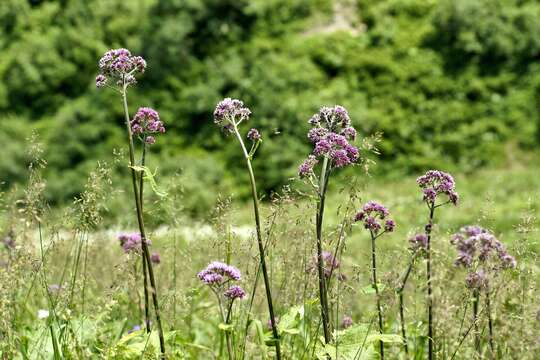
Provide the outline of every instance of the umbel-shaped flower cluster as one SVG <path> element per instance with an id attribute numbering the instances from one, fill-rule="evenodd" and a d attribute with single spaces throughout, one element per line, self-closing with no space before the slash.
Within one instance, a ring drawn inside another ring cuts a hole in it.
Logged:
<path id="1" fill-rule="evenodd" d="M 96 78 L 96 85 L 98 88 L 106 86 L 109 81 L 115 81 L 118 86 L 128 85 L 136 83 L 135 75 L 144 73 L 146 66 L 146 62 L 141 56 L 132 56 L 130 51 L 126 49 L 121 48 L 107 51 L 101 58 L 99 61 L 100 74 Z"/>
<path id="2" fill-rule="evenodd" d="M 458 256 L 454 262 L 456 266 L 460 266 L 471 270 L 466 279 L 467 286 L 471 288 L 487 288 L 489 284 L 488 275 L 501 269 L 514 268 L 517 264 L 515 258 L 508 253 L 505 247 L 492 233 L 485 229 L 478 226 L 468 226 L 461 228 L 459 232 L 453 235 L 451 242 L 456 248 L 458 252 Z"/>
<path id="3" fill-rule="evenodd" d="M 138 136 L 140 140 L 148 144 L 154 144 L 156 140 L 151 134 L 164 133 L 166 131 L 163 123 L 160 119 L 159 115 L 157 111 L 151 108 L 147 107 L 141 107 L 130 122 L 131 130 L 133 135 Z"/>
<path id="4" fill-rule="evenodd" d="M 430 170 L 424 175 L 417 178 L 417 183 L 423 191 L 423 200 L 427 202 L 430 207 L 435 206 L 436 198 L 442 195 L 447 197 L 447 201 L 439 204 L 437 206 L 449 202 L 456 205 L 459 199 L 459 197 L 455 189 L 455 183 L 453 178 L 450 174 L 437 170 Z"/>
<path id="5" fill-rule="evenodd" d="M 414 235 L 409 238 L 409 249 L 414 253 L 420 252 L 424 252 L 427 248 L 427 244 L 428 240 L 427 235 L 423 233 L 419 233 Z"/>
<path id="6" fill-rule="evenodd" d="M 221 127 L 224 131 L 232 133 L 235 126 L 238 126 L 243 120 L 247 121 L 251 113 L 250 109 L 244 106 L 243 102 L 237 99 L 226 98 L 217 104 L 214 113 L 214 120 L 215 124 Z"/>
<path id="7" fill-rule="evenodd" d="M 305 177 L 310 176 L 313 172 L 313 168 L 319 161 L 319 159 L 325 157 L 329 159 L 331 168 L 341 168 L 355 163 L 359 158 L 359 149 L 348 142 L 356 139 L 356 131 L 351 125 L 351 121 L 347 111 L 344 107 L 338 105 L 333 107 L 322 107 L 318 113 L 312 116 L 309 122 L 312 126 L 307 136 L 309 140 L 314 146 L 313 152 L 308 157 L 299 167 L 299 177 Z"/>
<path id="8" fill-rule="evenodd" d="M 241 272 L 235 267 L 222 262 L 214 261 L 209 264 L 205 269 L 198 273 L 197 277 L 204 283 L 209 286 L 218 297 L 222 295 L 230 300 L 243 299 L 246 295 L 243 289 L 239 286 L 235 285 L 229 286 L 232 281 L 239 281 L 241 278 Z"/>
<path id="9" fill-rule="evenodd" d="M 359 221 L 363 222 L 365 228 L 371 231 L 374 235 L 378 234 L 380 230 L 384 228 L 384 232 L 392 232 L 395 228 L 395 221 L 389 218 L 388 219 L 389 213 L 388 209 L 384 206 L 374 201 L 369 201 L 363 206 L 362 210 L 358 212 L 355 216 L 354 220 L 357 222 Z"/>

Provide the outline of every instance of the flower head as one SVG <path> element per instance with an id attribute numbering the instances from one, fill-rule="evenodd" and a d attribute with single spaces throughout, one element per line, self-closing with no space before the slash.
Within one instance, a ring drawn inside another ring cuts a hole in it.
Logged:
<path id="1" fill-rule="evenodd" d="M 105 86 L 105 85 L 109 79 L 116 80 L 118 86 L 127 86 L 136 83 L 135 75 L 144 73 L 146 66 L 146 62 L 141 56 L 133 56 L 129 50 L 121 48 L 107 51 L 99 60 L 99 65 L 100 73 L 96 78 L 96 86 L 99 88 Z"/>
<path id="2" fill-rule="evenodd" d="M 424 233 L 420 233 L 415 235 L 410 238 L 409 239 L 409 247 L 413 252 L 426 250 L 427 248 L 427 244 L 428 240 L 426 235 Z"/>
<path id="3" fill-rule="evenodd" d="M 365 228 L 376 234 L 384 227 L 385 232 L 393 232 L 396 225 L 393 219 L 388 218 L 389 212 L 387 208 L 381 204 L 374 201 L 369 201 L 363 206 L 362 210 L 358 212 L 355 216 L 354 221 L 362 221 Z"/>
<path id="4" fill-rule="evenodd" d="M 254 128 L 251 128 L 247 134 L 247 138 L 252 141 L 254 142 L 260 140 L 261 138 L 261 136 L 258 130 Z"/>
<path id="5" fill-rule="evenodd" d="M 208 265 L 205 269 L 198 273 L 198 278 L 202 281 L 207 284 L 216 284 L 220 285 L 224 282 L 232 280 L 241 280 L 241 274 L 239 270 L 235 267 L 218 261 L 214 261 Z"/>
<path id="6" fill-rule="evenodd" d="M 298 172 L 300 177 L 303 178 L 307 177 L 313 173 L 313 169 L 314 167 L 318 162 L 318 161 L 314 155 L 310 155 L 299 167 Z"/>
<path id="7" fill-rule="evenodd" d="M 446 195 L 449 201 L 456 206 L 459 199 L 459 195 L 455 190 L 455 183 L 453 178 L 450 174 L 437 170 L 429 170 L 423 175 L 417 178 L 417 183 L 423 191 L 423 200 L 427 202 L 431 206 L 435 205 L 436 198 L 440 195 Z"/>
<path id="8" fill-rule="evenodd" d="M 226 98 L 218 103 L 214 111 L 214 121 L 217 125 L 222 127 L 224 130 L 231 131 L 231 126 L 237 126 L 241 121 L 248 120 L 251 113 L 250 109 L 244 106 L 243 102 L 237 99 Z"/>
<path id="9" fill-rule="evenodd" d="M 156 265 L 161 263 L 161 259 L 159 253 L 155 252 L 151 255 L 150 259 L 153 264 L 157 264 Z"/>
<path id="10" fill-rule="evenodd" d="M 118 239 L 122 248 L 123 248 L 124 252 L 127 253 L 139 251 L 141 246 L 141 238 L 140 233 L 133 233 L 129 234 L 127 233 L 123 233 L 118 235 Z"/>
<path id="11" fill-rule="evenodd" d="M 315 145 L 311 155 L 316 159 L 320 157 L 326 157 L 330 162 L 330 166 L 337 168 L 344 167 L 356 163 L 360 157 L 358 148 L 348 142 L 353 141 L 356 137 L 356 130 L 351 126 L 351 122 L 347 110 L 343 107 L 338 105 L 333 107 L 322 107 L 317 114 L 313 115 L 309 121 L 312 126 L 307 135 L 310 142 Z M 299 170 L 307 170 L 299 172 L 300 177 L 304 177 L 312 172 L 308 166 L 314 162 L 308 158 L 301 166 Z"/>
<path id="12" fill-rule="evenodd" d="M 466 281 L 469 287 L 479 288 L 483 286 L 486 287 L 489 281 L 488 275 L 493 272 L 498 270 L 516 267 L 517 263 L 514 257 L 509 255 L 504 245 L 489 231 L 478 226 L 465 226 L 457 233 L 452 236 L 450 244 L 454 245 L 458 253 L 454 265 L 472 269 L 476 267 L 481 269 L 477 271 L 471 271 Z M 483 285 L 477 286 L 480 281 Z"/>
<path id="13" fill-rule="evenodd" d="M 234 285 L 225 291 L 223 295 L 227 298 L 231 299 L 232 300 L 239 299 L 243 299 L 246 295 L 245 291 L 239 286 L 238 285 Z"/>
<path id="14" fill-rule="evenodd" d="M 466 278 L 466 284 L 468 288 L 473 289 L 484 289 L 488 287 L 489 283 L 488 278 L 484 272 L 485 271 L 479 270 L 478 271 L 469 273 Z"/>
<path id="15" fill-rule="evenodd" d="M 151 108 L 147 107 L 140 107 L 134 117 L 130 122 L 131 130 L 133 134 L 139 136 L 142 140 L 148 144 L 155 144 L 155 137 L 148 134 L 152 134 L 163 133 L 166 131 L 163 123 L 160 119 L 159 115 L 157 111 Z"/>
<path id="16" fill-rule="evenodd" d="M 343 329 L 349 328 L 349 327 L 353 325 L 353 321 L 352 317 L 348 315 L 344 315 L 341 324 Z"/>

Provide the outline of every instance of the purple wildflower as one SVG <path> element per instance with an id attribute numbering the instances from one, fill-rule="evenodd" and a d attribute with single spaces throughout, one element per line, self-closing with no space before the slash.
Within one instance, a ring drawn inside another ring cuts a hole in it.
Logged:
<path id="1" fill-rule="evenodd" d="M 425 250 L 427 249 L 427 241 L 428 241 L 427 237 L 424 233 L 420 233 L 413 236 L 409 239 L 409 247 L 413 252 Z"/>
<path id="2" fill-rule="evenodd" d="M 423 175 L 417 178 L 417 183 L 423 191 L 423 200 L 427 202 L 430 206 L 434 206 L 435 204 L 436 197 L 443 194 L 447 196 L 449 202 L 450 202 L 456 206 L 459 199 L 459 195 L 455 190 L 455 182 L 453 178 L 450 174 L 437 170 L 428 170 L 425 175 Z"/>
<path id="3" fill-rule="evenodd" d="M 307 159 L 299 166 L 299 168 L 298 172 L 300 177 L 303 178 L 308 176 L 313 173 L 313 169 L 314 167 L 318 162 L 318 161 L 314 155 L 309 155 Z"/>
<path id="4" fill-rule="evenodd" d="M 125 86 L 136 83 L 135 74 L 138 73 L 143 74 L 146 68 L 146 62 L 141 56 L 132 56 L 130 51 L 126 49 L 115 49 L 107 51 L 100 59 L 99 64 L 100 73 L 96 78 L 96 86 L 99 88 L 105 86 L 109 78 L 116 80 L 119 86 Z"/>
<path id="5" fill-rule="evenodd" d="M 155 252 L 151 255 L 150 259 L 153 264 L 157 264 L 156 265 L 161 263 L 161 259 L 159 253 Z"/>
<path id="6" fill-rule="evenodd" d="M 141 238 L 140 233 L 134 233 L 128 234 L 125 233 L 118 235 L 118 239 L 120 242 L 120 244 L 123 249 L 125 253 L 128 253 L 139 250 L 141 246 Z"/>
<path id="7" fill-rule="evenodd" d="M 466 280 L 467 287 L 473 289 L 484 289 L 488 287 L 489 283 L 488 279 L 486 275 L 483 270 L 478 270 L 478 271 L 470 273 L 467 275 Z"/>
<path id="8" fill-rule="evenodd" d="M 344 329 L 348 328 L 353 325 L 353 320 L 351 316 L 347 315 L 343 316 L 343 317 L 341 325 L 343 329 Z"/>
<path id="9" fill-rule="evenodd" d="M 345 128 L 341 131 L 341 135 L 345 136 L 346 139 L 351 140 L 355 140 L 357 134 L 356 130 L 352 127 L 351 128 L 350 126 Z"/>
<path id="10" fill-rule="evenodd" d="M 134 325 L 132 329 L 128 330 L 128 334 L 130 334 L 134 332 L 139 331 L 141 330 L 141 326 L 139 325 Z"/>
<path id="11" fill-rule="evenodd" d="M 95 80 L 97 89 L 98 88 L 101 88 L 105 86 L 107 82 L 107 78 L 102 74 L 98 74 L 100 75 L 97 75 Z"/>
<path id="12" fill-rule="evenodd" d="M 230 131 L 231 127 L 238 125 L 241 121 L 248 120 L 251 113 L 250 109 L 244 106 L 243 102 L 237 99 L 226 98 L 218 103 L 214 111 L 214 122 L 225 130 Z"/>
<path id="13" fill-rule="evenodd" d="M 251 128 L 247 134 L 247 138 L 252 141 L 257 141 L 261 139 L 261 136 L 258 130 L 254 128 Z"/>
<path id="14" fill-rule="evenodd" d="M 308 139 L 309 139 L 311 143 L 315 144 L 325 137 L 328 133 L 328 130 L 324 128 L 318 127 L 316 127 L 309 130 L 308 135 Z"/>
<path id="15" fill-rule="evenodd" d="M 388 209 L 384 206 L 378 203 L 373 201 L 369 201 L 363 206 L 362 210 L 357 213 L 354 218 L 355 222 L 361 221 L 364 223 L 364 227 L 369 230 L 376 234 L 383 228 L 383 220 L 384 222 L 384 228 L 385 232 L 393 232 L 396 225 L 393 219 L 388 219 L 389 213 Z"/>
<path id="16" fill-rule="evenodd" d="M 142 139 L 148 144 L 155 144 L 155 137 L 148 134 L 164 133 L 166 131 L 163 123 L 160 119 L 159 115 L 157 111 L 151 108 L 147 107 L 140 107 L 134 117 L 130 122 L 131 130 L 134 135 L 138 135 Z"/>
<path id="17" fill-rule="evenodd" d="M 237 285 L 233 285 L 228 289 L 224 292 L 224 296 L 232 300 L 239 299 L 243 299 L 246 295 L 245 291 L 239 286 Z"/>

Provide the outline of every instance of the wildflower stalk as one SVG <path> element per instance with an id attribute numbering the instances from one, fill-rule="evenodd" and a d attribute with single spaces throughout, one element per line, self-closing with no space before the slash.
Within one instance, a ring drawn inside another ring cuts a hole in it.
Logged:
<path id="1" fill-rule="evenodd" d="M 416 251 L 412 256 L 408 266 L 403 276 L 402 276 L 400 285 L 397 291 L 399 299 L 399 306 L 401 331 L 402 335 L 405 352 L 408 356 L 408 345 L 406 332 L 406 328 L 404 316 L 404 290 L 410 274 L 412 270 L 416 256 Z"/>
<path id="2" fill-rule="evenodd" d="M 135 169 L 135 154 L 133 138 L 131 129 L 127 99 L 127 85 L 124 74 L 122 78 L 123 85 L 121 93 L 122 96 L 126 127 L 128 137 L 130 164 L 135 202 L 139 229 L 141 237 L 142 255 L 146 264 L 152 292 L 152 297 L 158 330 L 161 354 L 162 358 L 165 358 L 165 344 L 159 309 L 159 304 L 157 296 L 155 279 L 152 265 L 150 260 L 150 256 L 146 240 L 146 236 L 143 217 L 140 193 L 138 188 L 137 179 L 137 173 Z M 144 275 L 146 278 L 146 271 Z"/>
<path id="3" fill-rule="evenodd" d="M 322 227 L 325 204 L 325 199 L 329 176 L 328 159 L 329 158 L 325 157 L 322 164 L 321 174 L 319 180 L 319 189 L 317 205 L 316 223 L 317 251 L 317 265 L 319 285 L 319 296 L 321 311 L 322 324 L 325 343 L 329 343 L 331 340 L 331 334 L 329 320 L 326 281 L 324 270 L 324 262 L 322 246 Z"/>
<path id="4" fill-rule="evenodd" d="M 489 343 L 491 354 L 491 355 L 494 359 L 495 353 L 495 349 L 493 337 L 493 325 L 491 313 L 491 312 L 490 290 L 486 291 L 486 307 L 488 320 L 489 338 Z"/>
<path id="5" fill-rule="evenodd" d="M 478 289 L 474 289 L 473 292 L 473 316 L 474 332 L 475 340 L 474 338 L 475 348 L 476 352 L 478 356 L 478 358 L 481 358 L 481 350 L 480 333 L 478 324 L 479 316 L 478 317 L 479 303 L 480 293 Z"/>
<path id="6" fill-rule="evenodd" d="M 434 360 L 434 342 L 435 344 L 433 329 L 433 309 L 432 288 L 431 277 L 432 279 L 431 266 L 431 235 L 434 217 L 434 213 L 436 206 L 432 203 L 428 203 L 429 209 L 430 210 L 429 217 L 429 221 L 425 228 L 427 239 L 426 250 L 426 254 L 427 296 L 428 318 L 428 360 Z"/>
<path id="7" fill-rule="evenodd" d="M 372 275 L 372 285 L 375 291 L 376 297 L 376 302 L 378 314 L 378 318 L 379 332 L 382 336 L 383 332 L 383 318 L 380 297 L 377 280 L 376 261 L 376 248 L 375 241 L 378 236 L 374 234 L 372 230 L 370 230 L 371 239 Z M 379 346 L 380 356 L 381 360 L 384 360 L 384 344 L 382 340 L 379 340 Z"/>
<path id="8" fill-rule="evenodd" d="M 256 234 L 260 256 L 261 268 L 265 287 L 269 313 L 276 352 L 276 359 L 281 360 L 280 342 L 274 313 L 272 297 L 270 283 L 268 275 L 265 257 L 265 251 L 262 237 L 258 201 L 257 189 L 253 170 L 251 162 L 251 157 L 246 148 L 243 140 L 240 134 L 236 123 L 232 122 L 233 131 L 238 139 L 244 155 L 250 179 L 253 202 L 254 213 L 256 228 Z"/>
<path id="9" fill-rule="evenodd" d="M 151 330 L 150 318 L 149 313 L 149 296 L 148 291 L 147 266 L 146 256 L 141 256 L 143 269 L 143 281 L 144 295 L 145 317 L 145 327 L 148 334 Z M 141 214 L 144 211 L 143 206 L 143 197 L 144 181 L 143 176 L 140 176 L 139 181 L 139 201 L 141 209 Z M 146 163 L 146 142 L 143 142 L 143 146 L 141 158 L 141 167 L 144 167 Z"/>

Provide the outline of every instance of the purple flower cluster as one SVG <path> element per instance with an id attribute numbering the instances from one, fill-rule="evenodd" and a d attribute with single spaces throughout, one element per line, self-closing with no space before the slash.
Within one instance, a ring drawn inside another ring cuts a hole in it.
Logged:
<path id="1" fill-rule="evenodd" d="M 125 253 L 138 252 L 141 247 L 141 238 L 140 233 L 123 233 L 118 235 L 119 242 Z M 149 247 L 151 245 L 151 241 L 146 238 L 146 243 Z"/>
<path id="2" fill-rule="evenodd" d="M 204 283 L 210 286 L 216 294 L 221 294 L 226 298 L 232 301 L 236 299 L 243 299 L 246 295 L 244 290 L 239 285 L 233 285 L 225 289 L 226 285 L 231 281 L 237 281 L 241 279 L 241 272 L 235 267 L 222 262 L 214 261 L 208 265 L 205 269 L 198 273 L 197 277 Z"/>
<path id="3" fill-rule="evenodd" d="M 322 251 L 323 265 L 323 272 L 326 278 L 328 279 L 336 273 L 335 269 L 336 270 L 340 268 L 340 262 L 334 256 L 332 252 L 328 251 Z M 318 259 L 317 254 L 315 254 L 311 263 L 308 267 L 307 271 L 312 273 L 317 271 L 318 265 Z M 345 281 L 347 277 L 343 274 L 338 274 L 338 281 Z"/>
<path id="4" fill-rule="evenodd" d="M 258 130 L 254 128 L 253 128 L 248 131 L 247 136 L 248 139 L 254 142 L 260 140 L 261 138 L 261 136 Z"/>
<path id="5" fill-rule="evenodd" d="M 248 120 L 251 113 L 250 109 L 244 106 L 243 102 L 237 99 L 226 98 L 219 102 L 214 111 L 214 121 L 217 125 L 230 132 L 232 131 L 232 127 L 240 123 L 241 121 Z"/>
<path id="6" fill-rule="evenodd" d="M 455 261 L 455 266 L 471 267 L 476 259 L 479 264 L 484 264 L 491 260 L 495 261 L 496 268 L 514 268 L 517 264 L 515 258 L 508 253 L 504 245 L 489 231 L 478 226 L 465 226 L 451 238 L 451 242 L 458 251 L 458 255 Z"/>
<path id="7" fill-rule="evenodd" d="M 483 271 L 495 271 L 500 269 L 515 268 L 517 265 L 515 258 L 508 253 L 504 245 L 489 231 L 478 226 L 465 226 L 451 238 L 451 243 L 458 249 L 458 254 L 454 265 L 467 268 L 471 268 L 475 265 L 482 268 L 476 271 L 470 272 L 466 280 L 467 286 L 476 288 L 487 287 L 488 281 L 487 274 Z"/>
<path id="8" fill-rule="evenodd" d="M 223 295 L 227 298 L 232 300 L 237 299 L 243 299 L 246 295 L 245 291 L 239 286 L 238 285 L 234 285 L 225 291 Z"/>
<path id="9" fill-rule="evenodd" d="M 96 78 L 96 85 L 98 88 L 103 87 L 107 84 L 108 80 L 112 79 L 117 81 L 117 85 L 122 86 L 123 84 L 128 85 L 136 83 L 135 74 L 139 73 L 143 74 L 146 68 L 146 62 L 141 56 L 133 56 L 129 50 L 121 48 L 107 51 L 101 58 L 99 61 L 100 74 Z"/>
<path id="10" fill-rule="evenodd" d="M 241 274 L 239 270 L 234 266 L 228 265 L 222 262 L 214 261 L 209 264 L 205 269 L 198 273 L 198 278 L 206 284 L 210 285 L 215 284 L 221 285 L 221 284 L 230 280 L 234 280 L 236 281 L 241 279 Z"/>
<path id="11" fill-rule="evenodd" d="M 307 136 L 310 142 L 315 145 L 312 154 L 299 166 L 299 177 L 305 177 L 311 174 L 316 163 L 317 157 L 327 157 L 331 162 L 332 167 L 339 168 L 356 163 L 360 156 L 358 148 L 350 144 L 349 141 L 353 141 L 356 137 L 356 131 L 351 125 L 350 118 L 346 109 L 341 106 L 336 106 L 332 108 L 328 107 L 322 107 L 319 112 L 312 117 L 309 122 L 313 127 L 309 131 Z"/>
<path id="12" fill-rule="evenodd" d="M 434 206 L 437 196 L 444 194 L 448 196 L 448 201 L 456 205 L 459 199 L 458 193 L 455 190 L 455 182 L 453 178 L 450 174 L 437 170 L 428 170 L 425 175 L 423 175 L 417 178 L 417 183 L 423 191 L 423 200 L 427 202 L 430 206 Z"/>
<path id="13" fill-rule="evenodd" d="M 152 263 L 157 265 L 161 263 L 161 259 L 159 253 L 155 252 L 150 256 L 150 259 Z"/>
<path id="14" fill-rule="evenodd" d="M 344 315 L 342 319 L 342 321 L 341 325 L 343 329 L 349 328 L 349 327 L 353 325 L 353 321 L 352 317 L 348 315 Z"/>
<path id="15" fill-rule="evenodd" d="M 421 251 L 423 251 L 427 249 L 427 245 L 428 239 L 426 234 L 422 233 L 418 234 L 416 234 L 410 238 L 409 239 L 409 249 L 414 252 Z"/>
<path id="16" fill-rule="evenodd" d="M 151 108 L 146 107 L 139 108 L 134 117 L 130 122 L 131 130 L 134 135 L 138 136 L 148 144 L 155 144 L 155 137 L 149 134 L 163 133 L 166 131 L 163 123 L 160 119 L 159 115 L 157 111 Z"/>
<path id="17" fill-rule="evenodd" d="M 388 209 L 384 206 L 378 203 L 373 201 L 369 201 L 363 206 L 362 210 L 358 212 L 355 216 L 354 221 L 362 221 L 365 228 L 376 234 L 384 227 L 384 232 L 393 232 L 396 225 L 393 219 L 388 218 L 389 214 Z"/>

